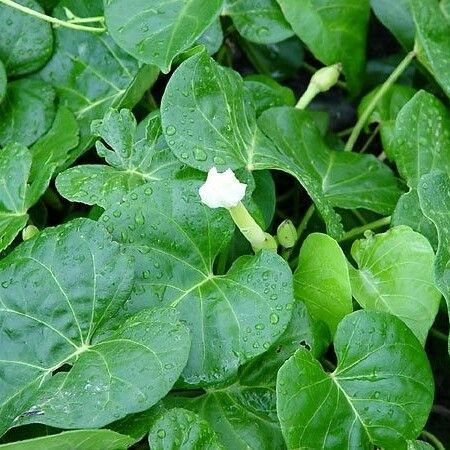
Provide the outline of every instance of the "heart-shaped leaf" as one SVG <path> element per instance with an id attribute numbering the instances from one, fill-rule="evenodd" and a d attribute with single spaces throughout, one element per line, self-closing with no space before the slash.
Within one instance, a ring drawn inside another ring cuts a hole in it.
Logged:
<path id="1" fill-rule="evenodd" d="M 370 12 L 369 0 L 277 0 L 286 18 L 299 38 L 307 45 L 317 59 L 328 65 L 336 63 L 342 63 L 350 90 L 354 93 L 361 89 L 365 65 L 365 54 L 367 29 Z"/>
<path id="2" fill-rule="evenodd" d="M 276 0 L 226 0 L 225 10 L 221 14 L 230 16 L 238 32 L 246 39 L 253 42 L 264 44 L 269 44 L 279 42 L 291 37 L 294 33 L 284 17 L 282 12 Z"/>
<path id="3" fill-rule="evenodd" d="M 76 166 L 60 174 L 56 181 L 57 188 L 61 195 L 72 201 L 76 201 L 91 205 L 96 204 L 105 208 L 119 201 L 134 188 L 149 182 L 164 179 L 172 179 L 182 166 L 167 147 L 162 133 L 160 119 L 158 114 L 153 114 L 148 121 L 145 138 L 136 140 L 137 123 L 133 115 L 129 110 L 122 109 L 120 112 L 116 110 L 110 110 L 103 119 L 92 123 L 92 130 L 94 134 L 102 138 L 105 142 L 98 141 L 96 145 L 99 156 L 105 158 L 109 165 L 86 165 Z"/>
<path id="4" fill-rule="evenodd" d="M 445 10 L 444 2 L 439 0 L 430 0 L 426 1 L 418 0 L 410 0 L 412 10 L 416 29 L 416 44 L 419 60 L 431 73 L 447 95 L 450 98 L 450 15 Z"/>
<path id="5" fill-rule="evenodd" d="M 219 441 L 217 436 L 208 423 L 193 412 L 179 408 L 174 408 L 165 412 L 155 420 L 150 429 L 148 439 L 150 447 L 155 450 L 183 449 L 184 450 L 196 449 L 213 450 L 220 450 L 224 448 Z"/>
<path id="6" fill-rule="evenodd" d="M 399 172 L 408 184 L 410 191 L 402 196 L 396 208 L 393 218 L 393 225 L 403 224 L 408 225 L 425 235 L 434 246 L 436 242 L 436 232 L 432 223 L 421 213 L 417 191 L 418 182 L 421 176 L 435 169 L 447 170 L 450 174 L 450 156 L 448 150 L 450 146 L 450 114 L 445 106 L 432 95 L 421 90 L 402 108 L 397 117 L 392 148 L 394 158 Z"/>
<path id="7" fill-rule="evenodd" d="M 104 430 L 78 430 L 65 432 L 55 435 L 47 436 L 0 445 L 0 450 L 58 450 L 64 448 L 68 449 L 111 450 L 126 450 L 129 446 L 133 444 L 133 439 L 110 430 L 102 429 Z"/>
<path id="8" fill-rule="evenodd" d="M 138 62 L 119 48 L 107 33 L 100 34 L 77 30 L 77 32 L 64 27 L 60 27 L 55 30 L 55 48 L 52 58 L 38 75 L 49 83 L 57 90 L 60 102 L 72 111 L 79 122 L 81 139 L 78 147 L 72 151 L 68 164 L 74 161 L 92 145 L 90 126 L 92 120 L 101 119 L 110 107 L 132 107 L 139 101 L 143 93 L 154 83 L 159 71 L 153 66 L 140 66 Z M 94 17 L 103 16 L 103 0 L 61 0 L 52 15 L 63 20 L 67 19 L 64 7 L 79 17 Z"/>
<path id="9" fill-rule="evenodd" d="M 8 75 L 13 76 L 23 75 L 38 70 L 45 64 L 52 54 L 53 46 L 53 36 L 51 27 L 49 23 L 33 16 L 29 14 L 25 14 L 5 4 L 0 4 L 0 34 L 3 38 L 0 41 L 0 60 L 3 60 Z M 36 0 L 16 0 L 16 2 L 39 13 L 43 13 L 43 9 Z"/>
<path id="10" fill-rule="evenodd" d="M 105 17 L 109 32 L 115 41 L 126 51 L 137 59 L 146 63 L 156 65 L 165 73 L 169 72 L 173 59 L 183 51 L 188 49 L 202 34 L 218 16 L 222 6 L 223 0 L 209 0 L 205 2 L 201 0 L 176 0 L 169 2 L 165 0 L 136 0 L 131 3 L 127 0 L 106 0 L 105 5 Z"/>
<path id="11" fill-rule="evenodd" d="M 449 226 L 450 222 L 450 180 L 448 174 L 438 171 L 434 171 L 429 174 L 422 176 L 418 187 L 418 191 L 420 202 L 420 206 L 424 215 L 432 221 L 436 228 L 438 236 L 438 248 L 435 261 L 434 270 L 434 276 L 436 285 L 444 296 L 446 300 L 448 309 L 450 312 L 450 230 Z M 450 355 L 450 339 L 448 345 L 448 350 Z"/>
<path id="12" fill-rule="evenodd" d="M 175 382 L 186 362 L 190 346 L 188 330 L 177 319 L 176 311 L 168 309 L 142 311 L 123 322 L 122 309 L 129 295 L 133 284 L 133 263 L 131 257 L 122 250 L 119 245 L 109 240 L 106 230 L 99 224 L 86 219 L 80 219 L 56 228 L 43 231 L 36 238 L 24 243 L 0 263 L 0 310 L 1 314 L 0 351 L 0 370 L 3 375 L 0 382 L 0 435 L 14 423 L 38 422 L 62 428 L 100 427 L 129 414 L 147 409 L 164 396 Z M 72 366 L 69 371 L 61 370 L 68 365 Z"/>
<path id="13" fill-rule="evenodd" d="M 180 160 L 193 167 L 206 171 L 213 165 L 221 169 L 245 167 L 249 170 L 276 169 L 292 174 L 305 187 L 326 222 L 329 233 L 337 237 L 343 232 L 339 216 L 333 211 L 333 206 L 348 208 L 366 208 L 382 213 L 391 213 L 400 195 L 396 180 L 391 171 L 372 156 L 330 151 L 325 144 L 319 130 L 307 112 L 299 111 L 293 108 L 273 108 L 263 113 L 257 125 L 254 105 L 239 74 L 219 65 L 204 53 L 199 53 L 181 64 L 170 80 L 162 100 L 162 123 L 168 145 Z M 258 125 L 271 138 L 273 143 L 258 129 Z"/>
<path id="14" fill-rule="evenodd" d="M 55 117 L 55 108 L 54 103 L 55 97 L 55 93 L 50 85 L 40 80 L 26 78 L 8 83 L 6 96 L 4 100 L 0 105 L 0 146 L 4 146 L 15 141 L 24 145 L 30 145 L 37 141 L 50 127 Z"/>
<path id="15" fill-rule="evenodd" d="M 422 429 L 426 421 L 432 405 L 434 389 L 432 372 L 425 354 L 416 338 L 404 323 L 392 315 L 371 311 L 358 311 L 345 317 L 338 327 L 334 342 L 338 363 L 335 371 L 329 374 L 324 371 L 319 363 L 308 350 L 301 349 L 283 365 L 278 374 L 277 387 L 277 409 L 283 433 L 288 448 L 347 448 L 372 449 L 374 445 L 386 448 L 405 448 L 407 439 L 414 439 Z"/>
<path id="16" fill-rule="evenodd" d="M 303 243 L 300 251 L 297 270 L 294 275 L 294 289 L 295 297 L 305 303 L 313 319 L 325 321 L 333 335 L 335 333 L 337 325 L 343 317 L 353 311 L 352 300 L 352 294 L 347 259 L 336 241 L 325 234 L 313 233 L 308 236 Z"/>
<path id="17" fill-rule="evenodd" d="M 290 319 L 293 300 L 292 273 L 284 260 L 272 252 L 262 252 L 255 256 L 245 256 L 237 259 L 226 275 L 215 275 L 213 269 L 215 257 L 228 245 L 234 229 L 228 212 L 224 209 L 212 210 L 201 204 L 198 192 L 201 183 L 196 181 L 177 180 L 139 187 L 131 193 L 126 201 L 119 206 L 107 210 L 101 219 L 116 240 L 133 250 L 136 255 L 135 293 L 129 306 L 131 310 L 153 305 L 169 305 L 178 309 L 181 317 L 190 327 L 193 339 L 189 361 L 182 375 L 184 382 L 191 384 L 207 384 L 220 382 L 236 373 L 238 366 L 267 350 L 285 329 Z"/>
<path id="18" fill-rule="evenodd" d="M 441 296 L 433 281 L 433 267 L 435 256 L 431 246 L 425 237 L 405 226 L 399 226 L 389 230 L 385 233 L 376 235 L 369 235 L 366 239 L 355 241 L 352 247 L 351 253 L 358 266 L 359 270 L 351 269 L 351 279 L 353 295 L 360 305 L 367 309 L 371 309 L 388 312 L 402 319 L 414 333 L 423 345 L 438 311 Z"/>

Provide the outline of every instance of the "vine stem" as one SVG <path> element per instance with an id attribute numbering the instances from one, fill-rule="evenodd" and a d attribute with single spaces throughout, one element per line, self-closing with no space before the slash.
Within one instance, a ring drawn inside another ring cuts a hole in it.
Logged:
<path id="1" fill-rule="evenodd" d="M 80 25 L 79 24 L 61 20 L 56 18 L 39 12 L 10 0 L 0 0 L 0 2 L 8 6 L 20 11 L 24 13 L 38 18 L 45 21 L 64 27 L 82 31 L 87 31 L 97 33 L 102 33 L 106 31 L 106 28 L 98 28 Z"/>
<path id="2" fill-rule="evenodd" d="M 411 63 L 416 56 L 415 50 L 409 52 L 383 84 L 362 114 L 354 127 L 345 147 L 345 151 L 352 151 L 355 144 L 364 126 L 378 103 L 388 90 L 397 80 Z"/>
<path id="3" fill-rule="evenodd" d="M 437 450 L 445 450 L 445 448 L 438 438 L 431 433 L 425 430 L 424 429 L 421 433 L 421 437 L 425 438 L 427 440 L 433 444 Z"/>
<path id="4" fill-rule="evenodd" d="M 338 242 L 346 241 L 356 237 L 364 233 L 365 231 L 379 228 L 385 226 L 389 225 L 391 221 L 391 215 L 380 219 L 376 221 L 354 228 L 346 233 L 340 238 Z"/>

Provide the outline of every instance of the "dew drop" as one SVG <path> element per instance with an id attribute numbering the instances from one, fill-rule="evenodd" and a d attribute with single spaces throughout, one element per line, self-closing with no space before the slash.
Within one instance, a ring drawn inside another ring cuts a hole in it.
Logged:
<path id="1" fill-rule="evenodd" d="M 167 125 L 166 131 L 166 135 L 169 136 L 173 136 L 176 132 L 176 128 L 174 126 L 170 125 L 168 127 Z"/>

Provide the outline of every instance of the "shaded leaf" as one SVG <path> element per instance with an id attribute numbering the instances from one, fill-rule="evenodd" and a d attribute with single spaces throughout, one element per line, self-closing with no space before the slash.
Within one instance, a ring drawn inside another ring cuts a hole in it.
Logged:
<path id="1" fill-rule="evenodd" d="M 370 0 L 371 7 L 377 17 L 390 32 L 394 35 L 404 48 L 407 51 L 412 50 L 414 46 L 415 28 L 410 4 L 409 0 L 397 0 L 393 2 L 389 0 Z"/>
<path id="2" fill-rule="evenodd" d="M 0 58 L 3 62 L 9 76 L 14 76 L 23 75 L 37 70 L 44 66 L 51 55 L 53 50 L 53 37 L 51 25 L 47 22 L 19 11 L 5 4 L 0 4 L 0 35 L 2 38 L 0 41 Z M 43 13 L 41 6 L 34 0 L 15 0 L 15 2 L 32 9 L 38 12 Z"/>
<path id="3" fill-rule="evenodd" d="M 220 48 L 222 44 L 224 39 L 224 35 L 222 30 L 222 26 L 219 18 L 217 18 L 203 33 L 197 40 L 197 43 L 204 45 L 209 55 L 214 55 Z"/>
<path id="4" fill-rule="evenodd" d="M 125 450 L 134 442 L 131 438 L 109 430 L 76 430 L 62 433 L 55 435 L 39 437 L 32 439 L 0 445 L 0 449 L 5 450 L 59 450 L 62 448 L 73 450 Z"/>
<path id="5" fill-rule="evenodd" d="M 60 26 L 55 31 L 55 49 L 52 58 L 38 75 L 51 84 L 58 92 L 60 103 L 70 109 L 75 115 L 80 127 L 80 142 L 78 147 L 72 151 L 68 164 L 74 161 L 89 148 L 92 143 L 90 128 L 91 121 L 102 117 L 110 107 L 133 107 L 156 79 L 158 72 L 155 67 L 144 66 L 140 68 L 136 60 L 122 51 L 106 33 L 102 34 L 71 30 Z M 54 12 L 55 17 L 65 19 L 64 6 L 80 17 L 94 17 L 103 15 L 103 0 L 62 0 Z"/>
<path id="6" fill-rule="evenodd" d="M 165 73 L 169 72 L 173 59 L 183 51 L 188 49 L 202 34 L 218 16 L 222 6 L 223 0 L 210 0 L 206 3 L 202 0 L 176 0 L 169 2 L 162 0 L 137 0 L 131 3 L 126 0 L 107 0 L 105 4 L 105 17 L 109 32 L 115 41 L 126 51 L 137 59 L 146 63 L 156 65 Z"/>
<path id="7" fill-rule="evenodd" d="M 416 43 L 418 59 L 431 73 L 447 95 L 450 98 L 450 17 L 444 8 L 444 2 L 437 0 L 410 0 L 412 10 L 416 29 Z"/>
<path id="8" fill-rule="evenodd" d="M 434 390 L 433 377 L 426 355 L 416 338 L 403 322 L 389 314 L 371 311 L 358 311 L 345 317 L 338 327 L 334 342 L 338 363 L 335 371 L 329 374 L 324 371 L 319 363 L 308 350 L 301 349 L 285 363 L 278 373 L 277 388 L 277 407 L 282 429 L 288 448 L 347 448 L 372 449 L 374 445 L 386 448 L 405 448 L 407 439 L 414 439 L 422 429 L 432 406 Z"/>
<path id="9" fill-rule="evenodd" d="M 448 174 L 438 171 L 434 171 L 429 174 L 423 175 L 420 180 L 418 188 L 418 192 L 420 201 L 420 206 L 424 215 L 433 222 L 436 228 L 438 236 L 438 249 L 436 255 L 434 267 L 434 277 L 436 285 L 446 299 L 448 312 L 450 309 L 450 230 L 449 226 L 450 222 L 450 180 Z M 450 339 L 447 346 L 450 354 Z"/>
<path id="10" fill-rule="evenodd" d="M 6 94 L 7 84 L 7 78 L 5 69 L 3 64 L 1 60 L 0 61 L 0 103 L 2 102 Z"/>
<path id="11" fill-rule="evenodd" d="M 0 387 L 0 435 L 12 425 L 37 422 L 63 428 L 101 427 L 127 414 L 147 409 L 167 393 L 178 377 L 186 362 L 189 346 L 188 329 L 178 321 L 176 312 L 168 309 L 143 311 L 123 321 L 123 308 L 133 285 L 133 261 L 116 243 L 110 241 L 106 232 L 101 225 L 86 219 L 80 219 L 61 226 L 44 230 L 35 239 L 25 242 L 1 262 L 0 271 L 1 300 L 0 369 L 3 374 Z M 66 365 L 72 366 L 69 371 L 57 370 Z"/>
<path id="12" fill-rule="evenodd" d="M 220 382 L 236 373 L 238 366 L 264 352 L 282 333 L 290 320 L 293 299 L 292 274 L 286 262 L 273 252 L 261 252 L 254 256 L 244 256 L 236 260 L 226 275 L 214 275 L 213 264 L 216 257 L 229 243 L 234 229 L 229 213 L 223 209 L 211 209 L 201 204 L 198 192 L 201 181 L 177 180 L 136 188 L 121 205 L 107 210 L 101 219 L 115 239 L 131 249 L 136 257 L 135 293 L 129 305 L 130 310 L 153 305 L 169 305 L 178 309 L 182 320 L 190 327 L 192 335 L 192 347 L 188 363 L 182 375 L 182 381 L 192 385 L 205 385 Z"/>
<path id="13" fill-rule="evenodd" d="M 148 440 L 151 448 L 155 450 L 176 449 L 185 450 L 194 449 L 217 450 L 223 448 L 218 440 L 216 435 L 208 423 L 192 412 L 179 408 L 175 408 L 169 410 L 156 419 L 150 429 Z"/>
<path id="14" fill-rule="evenodd" d="M 276 0 L 226 0 L 226 4 L 222 14 L 230 16 L 238 32 L 246 39 L 255 43 L 266 44 L 276 43 L 284 40 L 290 37 L 294 34 L 290 26 L 287 22 Z"/>
<path id="15" fill-rule="evenodd" d="M 50 127 L 54 119 L 55 113 L 55 108 L 54 103 L 55 97 L 55 93 L 49 84 L 39 80 L 31 79 L 21 79 L 21 80 L 10 82 L 7 87 L 6 97 L 0 105 L 0 146 L 5 146 L 9 143 L 16 142 L 26 145 L 31 145 L 41 137 Z"/>
<path id="16" fill-rule="evenodd" d="M 105 158 L 108 165 L 82 165 L 71 168 L 60 174 L 55 183 L 60 194 L 72 201 L 76 201 L 91 205 L 96 204 L 105 208 L 119 201 L 128 193 L 136 187 L 152 181 L 173 179 L 182 166 L 169 150 L 162 134 L 160 119 L 158 114 L 152 114 L 146 129 L 146 136 L 138 141 L 136 136 L 137 128 L 136 121 L 132 113 L 128 110 L 123 109 L 119 111 L 111 110 L 105 115 L 104 119 L 92 122 L 92 133 L 104 140 L 105 144 L 101 141 L 97 141 L 96 146 L 99 156 Z"/>
<path id="17" fill-rule="evenodd" d="M 352 256 L 356 262 L 359 270 L 351 269 L 351 279 L 353 295 L 362 308 L 388 312 L 402 319 L 423 345 L 438 311 L 441 296 L 433 282 L 433 274 L 434 252 L 426 238 L 405 226 L 398 226 L 382 234 L 368 236 L 366 239 L 355 241 L 351 249 Z"/>
<path id="18" fill-rule="evenodd" d="M 311 233 L 304 241 L 300 251 L 297 268 L 294 275 L 294 292 L 296 298 L 305 302 L 309 312 L 314 319 L 324 321 L 330 330 L 333 336 L 338 324 L 345 316 L 353 311 L 352 296 L 349 273 L 347 265 L 347 259 L 336 241 L 327 235 L 318 233 Z"/>
<path id="19" fill-rule="evenodd" d="M 285 17 L 301 40 L 307 45 L 316 58 L 326 65 L 337 63 L 342 63 L 350 91 L 354 93 L 360 90 L 365 67 L 365 61 L 366 39 L 370 8 L 368 0 L 277 0 L 280 5 Z"/>

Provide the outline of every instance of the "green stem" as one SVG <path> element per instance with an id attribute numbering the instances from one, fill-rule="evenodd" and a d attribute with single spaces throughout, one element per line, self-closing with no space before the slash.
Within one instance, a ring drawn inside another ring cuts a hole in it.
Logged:
<path id="1" fill-rule="evenodd" d="M 352 151 L 355 144 L 364 126 L 378 103 L 392 85 L 393 85 L 406 69 L 416 56 L 416 52 L 411 50 L 383 84 L 362 114 L 354 127 L 345 147 L 345 151 Z"/>
<path id="2" fill-rule="evenodd" d="M 440 331 L 434 328 L 431 328 L 430 330 L 430 334 L 438 339 L 439 339 L 447 343 L 448 341 L 448 336 L 446 335 Z"/>
<path id="3" fill-rule="evenodd" d="M 39 12 L 10 0 L 0 0 L 0 2 L 24 13 L 35 17 L 48 22 L 64 27 L 82 31 L 88 31 L 96 33 L 103 33 L 107 28 L 97 28 L 80 25 L 66 21 L 61 20 L 47 15 Z"/>
<path id="4" fill-rule="evenodd" d="M 93 23 L 95 22 L 104 23 L 105 19 L 104 16 L 96 16 L 98 17 L 79 18 L 70 19 L 66 22 L 69 23 Z"/>
<path id="5" fill-rule="evenodd" d="M 309 84 L 307 89 L 296 104 L 295 108 L 302 110 L 306 109 L 306 108 L 309 104 L 316 96 L 320 91 L 312 84 Z"/>
<path id="6" fill-rule="evenodd" d="M 364 233 L 365 231 L 380 228 L 389 225 L 391 221 L 391 215 L 380 219 L 376 221 L 354 228 L 346 233 L 344 235 L 339 241 L 340 242 L 350 240 Z"/>
<path id="7" fill-rule="evenodd" d="M 315 211 L 315 206 L 313 203 L 308 209 L 302 219 L 297 229 L 297 241 L 298 241 L 306 229 L 310 220 L 313 215 Z"/>
<path id="8" fill-rule="evenodd" d="M 439 439 L 435 437 L 432 433 L 428 432 L 425 430 L 423 430 L 420 435 L 434 445 L 437 450 L 445 450 L 445 448 L 443 444 L 441 443 Z"/>

